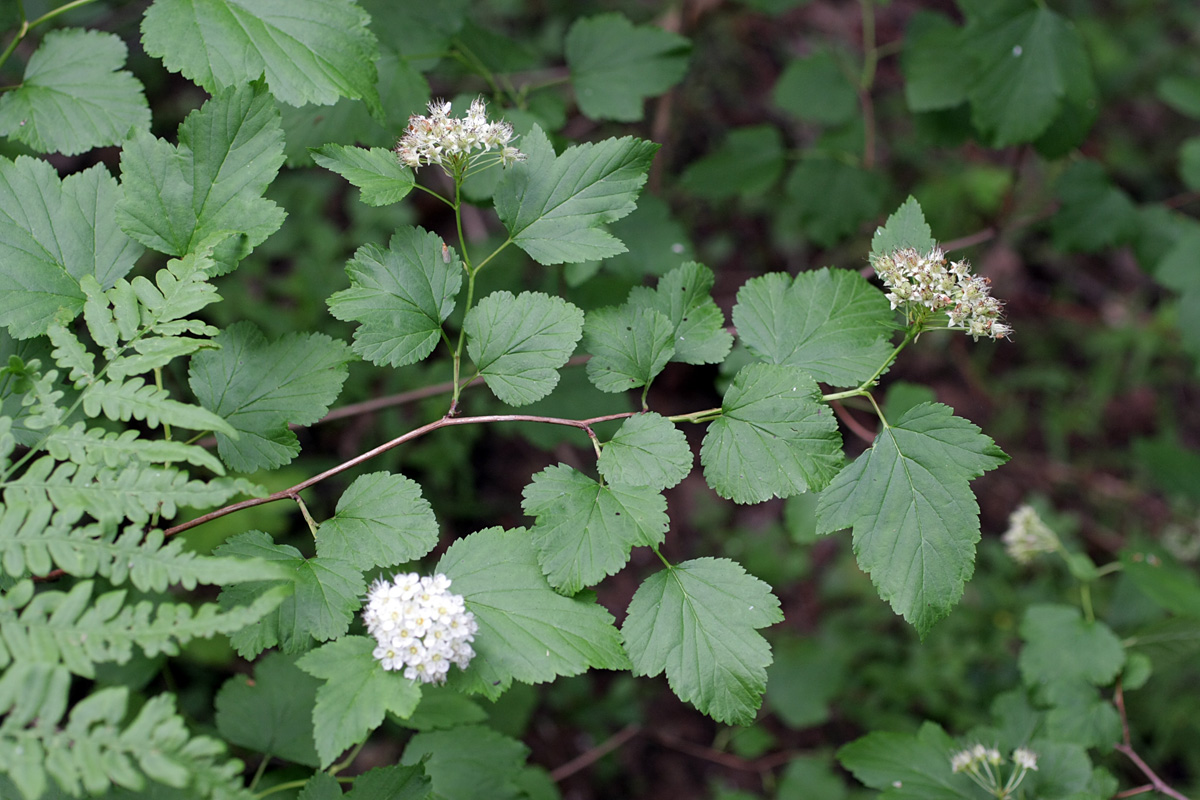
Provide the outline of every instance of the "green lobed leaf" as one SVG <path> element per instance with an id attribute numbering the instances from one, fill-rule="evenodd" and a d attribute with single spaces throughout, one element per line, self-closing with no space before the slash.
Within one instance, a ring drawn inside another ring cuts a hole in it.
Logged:
<path id="1" fill-rule="evenodd" d="M 854 386 L 872 377 L 886 361 L 891 351 L 888 338 L 892 330 L 893 313 L 885 296 L 855 271 L 823 269 L 798 274 L 793 281 L 786 273 L 772 273 L 747 281 L 738 292 L 733 314 L 734 326 L 750 351 L 766 362 L 797 367 L 820 381 L 839 387 Z"/>
<path id="2" fill-rule="evenodd" d="M 854 550 L 861 568 L 870 574 L 880 596 L 923 635 L 958 602 L 974 567 L 975 544 L 980 538 L 977 506 L 968 481 L 1004 463 L 1009 458 L 971 422 L 955 417 L 948 406 L 927 402 L 911 409 L 898 420 L 880 431 L 872 447 L 840 471 L 820 497 L 817 511 L 820 534 L 853 527 Z"/>
<path id="3" fill-rule="evenodd" d="M 340 97 L 363 98 L 375 113 L 380 113 L 375 62 L 379 55 L 376 39 L 368 27 L 370 18 L 353 0 L 155 0 L 142 20 L 142 44 L 147 53 L 162 60 L 167 69 L 178 72 L 214 94 L 224 87 L 243 85 L 264 75 L 272 94 L 290 105 L 331 105 Z"/>
<path id="4" fill-rule="evenodd" d="M 119 230 L 113 210 L 121 189 L 101 164 L 60 180 L 54 168 L 46 161 L 20 156 L 14 162 L 0 157 L 0 325 L 7 326 L 14 338 L 24 339 L 44 333 L 61 307 L 66 309 L 71 319 L 82 311 L 85 298 L 78 281 L 85 275 L 92 275 L 102 287 L 110 287 L 130 270 L 143 249 Z"/>
<path id="5" fill-rule="evenodd" d="M 583 330 L 585 349 L 593 355 L 586 365 L 587 374 L 592 383 L 602 391 L 615 393 L 642 386 L 648 386 L 656 375 L 661 372 L 673 354 L 674 327 L 666 316 L 654 309 L 638 308 L 626 304 L 593 310 L 587 314 Z"/>
<path id="6" fill-rule="evenodd" d="M 127 55 L 126 45 L 117 35 L 79 29 L 62 29 L 49 32 L 29 60 L 21 84 L 0 97 L 0 133 L 22 142 L 39 151 L 76 155 L 92 148 L 115 144 L 124 140 L 132 129 L 149 130 L 150 112 L 141 85 L 131 73 L 122 69 Z"/>
<path id="7" fill-rule="evenodd" d="M 834 54 L 821 51 L 808 56 L 791 60 L 783 70 L 772 91 L 772 100 L 776 107 L 807 121 L 830 125 L 842 125 L 854 119 L 859 113 L 858 91 L 838 64 Z"/>
<path id="8" fill-rule="evenodd" d="M 900 249 L 911 248 L 920 253 L 927 253 L 934 249 L 937 244 L 927 223 L 919 203 L 910 195 L 906 200 L 894 213 L 889 216 L 884 226 L 877 229 L 872 238 L 871 254 L 875 256 L 884 255 Z"/>
<path id="9" fill-rule="evenodd" d="M 785 184 L 786 195 L 793 200 L 800 225 L 807 236 L 818 245 L 829 246 L 856 232 L 863 223 L 880 213 L 886 188 L 886 179 L 882 174 L 821 156 L 805 156 L 791 172 Z"/>
<path id="10" fill-rule="evenodd" d="M 564 54 L 581 113 L 591 119 L 633 122 L 643 119 L 643 98 L 660 94 L 682 79 L 687 67 L 690 42 L 684 37 L 651 25 L 635 26 L 622 14 L 605 14 L 575 21 L 567 33 L 564 43 Z"/>
<path id="11" fill-rule="evenodd" d="M 686 262 L 670 271 L 660 279 L 656 288 L 634 287 L 629 294 L 627 305 L 657 310 L 670 320 L 674 329 L 673 340 L 674 352 L 670 360 L 691 364 L 722 363 L 732 347 L 733 337 L 725 328 L 725 317 L 710 295 L 715 277 L 709 268 L 696 262 Z"/>
<path id="12" fill-rule="evenodd" d="M 430 504 L 422 497 L 420 485 L 403 475 L 378 472 L 360 476 L 349 486 L 338 501 L 335 514 L 319 526 L 315 537 L 318 556 L 338 558 L 363 571 L 379 566 L 391 566 L 418 559 L 428 553 L 438 542 L 439 528 Z"/>
<path id="13" fill-rule="evenodd" d="M 223 738 L 233 744 L 310 767 L 318 767 L 319 761 L 315 747 L 312 709 L 315 704 L 319 681 L 299 669 L 292 659 L 277 653 L 270 653 L 255 664 L 253 681 L 243 675 L 236 675 L 225 682 L 215 697 L 215 723 Z"/>
<path id="14" fill-rule="evenodd" d="M 910 19 L 904 40 L 904 47 L 901 56 L 905 96 L 909 110 L 915 112 L 937 111 L 954 108 L 966 102 L 973 75 L 971 70 L 962 68 L 961 57 L 965 47 L 963 31 L 948 18 L 939 13 L 921 10 Z"/>
<path id="15" fill-rule="evenodd" d="M 627 216 L 633 209 L 658 144 L 630 137 L 573 146 L 558 156 L 541 128 L 535 127 L 520 140 L 520 148 L 527 156 L 527 161 L 509 166 L 493 197 L 496 211 L 514 243 L 540 264 L 574 263 L 605 258 L 625 252 L 625 245 L 599 227 Z"/>
<path id="16" fill-rule="evenodd" d="M 287 425 L 307 426 L 319 420 L 337 396 L 347 375 L 348 346 L 323 334 L 289 334 L 272 343 L 250 322 L 232 324 L 213 340 L 221 349 L 201 351 L 191 358 L 189 384 L 200 403 L 227 422 L 237 433 L 236 438 L 217 430 L 218 450 L 225 463 L 235 470 L 247 472 L 266 467 L 278 467 L 291 461 L 299 451 L 299 442 Z"/>
<path id="17" fill-rule="evenodd" d="M 956 774 L 951 771 L 950 757 L 957 748 L 954 741 L 935 723 L 925 722 L 915 735 L 889 732 L 873 732 L 840 748 L 837 753 L 838 761 L 862 783 L 883 793 L 881 797 L 890 800 L 975 800 L 978 790 L 965 774 Z"/>
<path id="18" fill-rule="evenodd" d="M 558 370 L 570 357 L 583 332 L 584 315 L 580 309 L 563 299 L 536 292 L 524 292 L 515 297 L 507 291 L 498 291 L 482 299 L 466 315 L 463 326 L 468 339 L 467 350 L 478 371 L 497 398 L 512 406 L 526 405 L 548 395 L 559 382 Z"/>
<path id="19" fill-rule="evenodd" d="M 247 531 L 230 539 L 214 551 L 214 556 L 252 558 L 278 562 L 292 573 L 290 581 L 293 591 L 274 611 L 231 636 L 231 642 L 243 658 L 251 658 L 266 648 L 279 645 L 284 653 L 299 653 L 310 648 L 315 639 L 318 643 L 345 634 L 367 588 L 361 572 L 345 561 L 333 558 L 306 558 L 294 547 L 276 544 L 268 534 L 260 531 Z M 245 582 L 235 587 L 225 587 L 220 596 L 221 608 L 245 605 L 278 587 L 278 581 Z"/>
<path id="20" fill-rule="evenodd" d="M 590 668 L 623 669 L 629 666 L 611 615 L 586 592 L 570 598 L 557 594 L 545 579 L 527 530 L 520 528 L 507 531 L 497 527 L 482 530 L 452 544 L 434 570 L 450 577 L 453 591 L 464 596 L 466 608 L 474 614 L 479 627 L 473 646 L 477 653 L 466 672 L 463 683 L 467 690 L 496 698 L 515 680 L 527 683 L 547 682 L 556 677 L 580 674 Z"/>
<path id="21" fill-rule="evenodd" d="M 345 800 L 431 800 L 431 782 L 423 766 L 412 766 L 395 765 L 387 767 L 382 767 L 371 770 L 357 777 L 354 782 L 354 788 L 344 796 Z M 339 788 L 338 789 L 337 800 L 344 800 Z"/>
<path id="22" fill-rule="evenodd" d="M 763 194 L 775 185 L 783 173 L 786 162 L 786 155 L 783 137 L 778 126 L 771 124 L 741 127 L 730 131 L 718 147 L 703 157 L 689 164 L 680 178 L 680 186 L 691 194 L 710 200 L 718 200 L 733 196 L 750 197 Z"/>
<path id="23" fill-rule="evenodd" d="M 283 162 L 283 137 L 273 99 L 260 84 L 219 90 L 200 108 L 190 114 L 179 127 L 177 147 L 144 131 L 138 131 L 124 147 L 121 161 L 123 197 L 115 211 L 121 227 L 130 237 L 155 250 L 178 257 L 192 252 L 213 234 L 236 231 L 240 239 L 229 255 L 225 271 L 282 225 L 286 213 L 273 202 L 262 196 Z"/>
<path id="24" fill-rule="evenodd" d="M 998 15 L 969 27 L 966 34 L 978 61 L 977 76 L 969 92 L 973 124 L 989 138 L 993 148 L 1031 141 L 1046 131 L 1061 109 L 1069 80 L 1068 71 L 1076 67 L 1076 61 L 1070 57 L 1072 49 L 1082 46 L 1079 34 L 1060 15 L 1046 7 L 1036 7 L 1014 16 Z"/>
<path id="25" fill-rule="evenodd" d="M 303 670 L 324 682 L 316 692 L 316 703 L 312 710 L 312 722 L 321 768 L 327 767 L 346 749 L 364 740 L 368 734 L 381 724 L 387 711 L 406 718 L 415 710 L 421 697 L 421 690 L 417 683 L 404 678 L 401 672 L 384 670 L 381 663 L 372 655 L 377 643 L 368 636 L 346 636 L 322 646 L 302 656 L 296 664 Z"/>
<path id="26" fill-rule="evenodd" d="M 330 312 L 340 320 L 361 322 L 354 334 L 354 351 L 378 366 L 402 366 L 417 362 L 430 354 L 443 334 L 441 325 L 454 310 L 455 299 L 461 287 L 463 268 L 455 251 L 448 249 L 439 235 L 418 228 L 403 227 L 393 235 L 386 251 L 372 244 L 361 246 L 346 266 L 352 288 L 334 293 L 328 300 Z"/>
<path id="27" fill-rule="evenodd" d="M 1113 185 L 1104 167 L 1094 161 L 1078 160 L 1073 163 L 1060 178 L 1056 190 L 1062 206 L 1050 221 L 1055 247 L 1064 252 L 1098 252 L 1129 241 L 1138 234 L 1137 207 L 1125 192 Z"/>
<path id="28" fill-rule="evenodd" d="M 1081 681 L 1097 685 L 1106 685 L 1114 679 L 1125 662 L 1125 650 L 1116 634 L 1104 622 L 1084 620 L 1079 609 L 1070 605 L 1039 604 L 1029 607 L 1021 624 L 1020 632 L 1025 644 L 1018 659 L 1023 681 L 1029 686 L 1048 685 Z"/>
<path id="29" fill-rule="evenodd" d="M 821 400 L 819 388 L 808 374 L 797 368 L 783 365 L 751 364 L 741 369 L 726 392 L 722 404 L 722 416 L 711 423 L 703 441 L 700 457 L 706 481 L 719 494 L 738 503 L 757 503 L 776 497 L 785 497 L 811 490 L 820 492 L 835 475 L 842 461 L 841 440 L 833 414 Z"/>
<path id="30" fill-rule="evenodd" d="M 399 163 L 395 153 L 389 149 L 374 147 L 368 149 L 332 144 L 310 150 L 313 159 L 317 164 L 341 175 L 361 190 L 361 201 L 372 206 L 382 206 L 397 203 L 410 193 L 416 180 L 411 169 Z"/>
<path id="31" fill-rule="evenodd" d="M 514 800 L 525 797 L 514 782 L 525 763 L 529 750 L 523 743 L 484 726 L 464 726 L 453 730 L 419 733 L 412 738 L 406 747 L 400 763 L 406 765 L 423 764 L 432 784 L 434 796 L 464 800 Z"/>
<path id="32" fill-rule="evenodd" d="M 645 412 L 626 419 L 612 439 L 605 443 L 597 462 L 598 471 L 609 483 L 630 486 L 643 486 L 658 491 L 673 487 L 683 480 L 691 471 L 694 457 L 685 435 L 669 420 L 654 412 Z"/>
<path id="33" fill-rule="evenodd" d="M 739 564 L 725 559 L 703 558 L 688 561 L 650 576 L 640 586 L 630 603 L 621 634 L 636 675 L 655 676 L 665 671 L 674 694 L 718 721 L 745 725 L 753 722 L 766 685 L 766 667 L 771 663 L 770 646 L 756 630 L 783 620 L 778 601 L 767 584 L 746 573 Z"/>
<path id="34" fill-rule="evenodd" d="M 523 510 L 537 519 L 530 536 L 543 571 L 551 585 L 567 594 L 574 594 L 586 586 L 593 585 L 624 567 L 634 546 L 657 546 L 662 542 L 669 523 L 666 513 L 666 500 L 657 490 L 647 486 L 616 485 L 604 486 L 566 465 L 560 464 L 537 473 L 523 491 Z"/>

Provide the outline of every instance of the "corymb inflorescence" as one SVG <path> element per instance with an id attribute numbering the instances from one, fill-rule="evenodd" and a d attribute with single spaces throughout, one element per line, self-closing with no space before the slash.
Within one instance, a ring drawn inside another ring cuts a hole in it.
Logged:
<path id="1" fill-rule="evenodd" d="M 373 654 L 386 670 L 404 670 L 405 677 L 427 683 L 444 683 L 451 663 L 465 670 L 475 653 L 471 645 L 478 627 L 474 615 L 465 608 L 463 596 L 449 593 L 451 580 L 442 574 L 424 577 L 409 573 L 396 575 L 391 582 L 379 578 L 371 587 L 363 617 L 368 631 L 379 643 Z"/>

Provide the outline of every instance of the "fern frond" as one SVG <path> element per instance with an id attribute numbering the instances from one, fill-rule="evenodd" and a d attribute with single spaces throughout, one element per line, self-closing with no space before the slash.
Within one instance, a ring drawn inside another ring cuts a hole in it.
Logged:
<path id="1" fill-rule="evenodd" d="M 128 430 L 118 433 L 95 428 L 88 429 L 81 420 L 70 427 L 61 427 L 50 433 L 43 444 L 53 458 L 116 468 L 131 461 L 163 464 L 184 462 L 208 469 L 218 475 L 224 475 L 224 468 L 219 459 L 203 448 L 174 441 L 141 439 L 136 430 Z"/>
<path id="2" fill-rule="evenodd" d="M 69 370 L 68 379 L 78 388 L 95 381 L 94 358 L 74 333 L 61 324 L 51 324 L 47 330 L 47 335 L 54 347 L 51 355 L 60 367 Z"/>
<path id="3" fill-rule="evenodd" d="M 208 736 L 193 736 L 175 710 L 175 701 L 172 695 L 158 695 L 143 705 L 134 719 L 122 729 L 121 723 L 128 711 L 128 690 L 122 686 L 97 690 L 76 705 L 62 729 L 39 726 L 22 729 L 0 729 L 0 773 L 6 773 L 27 800 L 37 800 L 49 789 L 51 775 L 62 791 L 73 796 L 101 794 L 114 784 L 139 793 L 147 788 L 147 778 L 193 796 L 247 800 L 253 796 L 243 788 L 241 776 L 243 762 L 227 758 L 224 744 Z"/>
<path id="4" fill-rule="evenodd" d="M 145 308 L 141 321 L 143 325 L 156 333 L 166 333 L 158 329 L 160 325 L 185 318 L 208 305 L 221 299 L 213 285 L 208 282 L 209 272 L 214 265 L 210 248 L 171 260 L 155 275 L 155 284 L 140 276 L 134 279 L 130 285 Z"/>
<path id="5" fill-rule="evenodd" d="M 88 387 L 83 394 L 83 411 L 90 417 L 95 417 L 102 413 L 112 421 L 144 420 L 152 427 L 157 427 L 163 423 L 192 430 L 219 432 L 237 437 L 237 433 L 224 419 L 203 408 L 171 399 L 167 391 L 147 384 L 139 377 L 120 383 L 100 380 Z"/>
<path id="6" fill-rule="evenodd" d="M 131 376 L 144 374 L 165 365 L 175 358 L 193 353 L 199 349 L 215 347 L 214 343 L 206 339 L 174 336 L 153 336 L 135 340 L 132 344 L 135 353 L 116 358 L 109 362 L 106 374 L 110 379 L 119 381 Z"/>
<path id="7" fill-rule="evenodd" d="M 85 323 L 94 341 L 99 345 L 109 350 L 116 348 L 118 340 L 118 327 L 115 321 L 109 299 L 96 279 L 90 275 L 85 275 L 80 278 L 80 288 L 84 291 L 86 298 L 83 310 Z"/>
<path id="8" fill-rule="evenodd" d="M 171 519 L 177 514 L 179 506 L 208 508 L 220 505 L 236 494 L 261 492 L 260 488 L 243 478 L 219 478 L 208 481 L 190 480 L 187 474 L 173 468 L 131 463 L 119 469 L 67 462 L 58 462 L 50 455 L 34 460 L 20 477 L 0 484 L 6 504 L 36 507 L 48 498 L 56 508 L 72 514 L 87 513 L 101 522 L 118 522 L 124 519 L 144 524 L 154 512 Z"/>
<path id="9" fill-rule="evenodd" d="M 16 439 L 12 432 L 13 418 L 6 416 L 0 416 L 0 473 L 6 472 L 11 464 L 10 457 L 16 445 Z"/>
<path id="10" fill-rule="evenodd" d="M 65 393 L 55 385 L 58 375 L 57 370 L 51 370 L 45 374 L 41 373 L 41 363 L 39 359 L 30 359 L 26 362 L 17 356 L 10 356 L 8 364 L 0 369 L 0 377 L 11 376 L 14 380 L 12 394 L 23 394 L 22 406 L 30 411 L 21 418 L 24 426 L 31 430 L 42 430 L 53 427 L 61 422 L 66 412 L 59 404 Z"/>

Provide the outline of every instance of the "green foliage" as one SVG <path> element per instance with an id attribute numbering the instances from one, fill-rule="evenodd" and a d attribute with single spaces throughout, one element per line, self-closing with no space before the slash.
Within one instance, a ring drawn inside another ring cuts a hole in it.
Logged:
<path id="1" fill-rule="evenodd" d="M 391 566 L 415 560 L 429 552 L 438 541 L 438 526 L 431 507 L 421 494 L 420 485 L 405 476 L 386 473 L 372 473 L 358 477 L 341 496 L 334 515 L 321 524 L 315 535 L 318 556 L 344 560 L 363 571 L 376 566 Z"/>

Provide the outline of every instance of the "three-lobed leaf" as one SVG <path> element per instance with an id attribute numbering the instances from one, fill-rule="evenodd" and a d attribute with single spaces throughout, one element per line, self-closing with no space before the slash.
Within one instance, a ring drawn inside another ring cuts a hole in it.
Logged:
<path id="1" fill-rule="evenodd" d="M 655 309 L 639 308 L 626 304 L 594 310 L 587 315 L 583 331 L 585 349 L 593 355 L 586 365 L 587 376 L 597 388 L 606 392 L 618 392 L 649 385 L 654 378 L 667 364 L 674 352 L 673 341 L 674 329 L 669 318 Z"/>
<path id="2" fill-rule="evenodd" d="M 818 531 L 824 533 L 852 527 L 854 550 L 861 568 L 870 574 L 881 596 L 923 635 L 960 599 L 965 582 L 974 571 L 975 544 L 980 539 L 978 509 L 968 481 L 1004 463 L 1008 457 L 972 423 L 954 416 L 948 406 L 926 402 L 909 410 L 898 421 L 883 428 L 870 449 L 840 471 L 818 501 Z"/>
<path id="3" fill-rule="evenodd" d="M 598 472 L 612 484 L 648 487 L 658 491 L 673 487 L 685 478 L 692 468 L 694 457 L 685 435 L 669 420 L 654 412 L 645 412 L 626 419 L 612 439 L 605 443 L 597 462 Z"/>
<path id="4" fill-rule="evenodd" d="M 540 127 L 535 126 L 519 143 L 528 160 L 508 167 L 493 196 L 496 211 L 514 243 L 540 264 L 576 263 L 606 258 L 626 251 L 624 245 L 600 226 L 625 217 L 632 211 L 658 144 L 629 137 L 570 147 L 562 155 L 556 155 L 550 142 Z"/>
<path id="5" fill-rule="evenodd" d="M 271 653 L 255 664 L 253 681 L 239 674 L 227 680 L 215 697 L 215 722 L 222 736 L 230 743 L 315 768 L 319 763 L 314 744 L 313 708 L 319 682 L 296 667 L 293 660 L 278 653 Z"/>
<path id="6" fill-rule="evenodd" d="M 703 441 L 700 455 L 706 481 L 719 494 L 738 503 L 753 503 L 824 488 L 837 472 L 842 460 L 841 441 L 832 412 L 821 400 L 821 394 L 813 378 L 799 368 L 783 365 L 751 364 L 739 371 L 723 397 L 721 416 L 710 424 Z"/>
<path id="7" fill-rule="evenodd" d="M 77 29 L 64 29 L 49 32 L 29 60 L 21 84 L 0 96 L 0 133 L 22 142 L 39 151 L 76 155 L 92 148 L 114 144 L 124 140 L 133 129 L 148 130 L 150 123 L 150 111 L 140 83 L 130 72 L 121 69 L 126 60 L 127 48 L 123 41 L 113 34 Z"/>
<path id="8" fill-rule="evenodd" d="M 720 722 L 747 725 L 753 721 L 766 685 L 766 667 L 771 663 L 770 646 L 756 630 L 783 620 L 778 600 L 765 583 L 745 572 L 737 563 L 724 559 L 702 558 L 688 561 L 652 575 L 642 583 L 631 601 L 621 633 L 636 675 L 655 676 L 665 671 L 674 694 Z"/>
<path id="9" fill-rule="evenodd" d="M 349 486 L 338 501 L 335 514 L 320 525 L 315 536 L 318 556 L 342 559 L 363 571 L 379 566 L 391 566 L 421 558 L 437 544 L 439 529 L 430 504 L 422 497 L 420 484 L 402 475 L 378 472 L 360 476 Z"/>
<path id="10" fill-rule="evenodd" d="M 562 464 L 544 469 L 524 488 L 522 505 L 526 513 L 537 518 L 530 536 L 550 585 L 568 594 L 573 594 L 615 573 L 626 564 L 633 546 L 656 546 L 662 542 L 668 526 L 665 498 L 652 487 L 631 485 L 602 485 L 570 467 Z"/>
<path id="11" fill-rule="evenodd" d="M 910 195 L 900 207 L 890 215 L 883 226 L 876 230 L 872 238 L 871 252 L 873 256 L 885 255 L 900 249 L 909 248 L 923 254 L 935 249 L 936 243 L 919 203 Z"/>
<path id="12" fill-rule="evenodd" d="M 852 386 L 872 377 L 886 361 L 891 349 L 887 340 L 893 317 L 887 298 L 857 273 L 825 268 L 802 273 L 792 279 L 785 273 L 772 273 L 747 281 L 738 292 L 732 318 L 739 335 L 751 351 L 765 361 L 799 368 L 816 379 L 834 386 Z"/>
<path id="13" fill-rule="evenodd" d="M 361 323 L 354 333 L 354 351 L 372 363 L 395 367 L 417 362 L 431 353 L 442 335 L 441 325 L 452 312 L 462 281 L 462 266 L 454 252 L 447 249 L 440 236 L 418 228 L 404 227 L 393 235 L 386 250 L 370 244 L 360 247 L 346 267 L 352 287 L 333 294 L 328 302 L 331 313 L 339 319 Z"/>
<path id="14" fill-rule="evenodd" d="M 673 269 L 660 279 L 656 288 L 634 287 L 629 293 L 627 305 L 659 311 L 669 319 L 673 327 L 671 360 L 691 364 L 709 364 L 722 362 L 732 349 L 733 336 L 725 329 L 725 316 L 710 294 L 715 280 L 712 271 L 703 265 L 691 260 Z"/>

